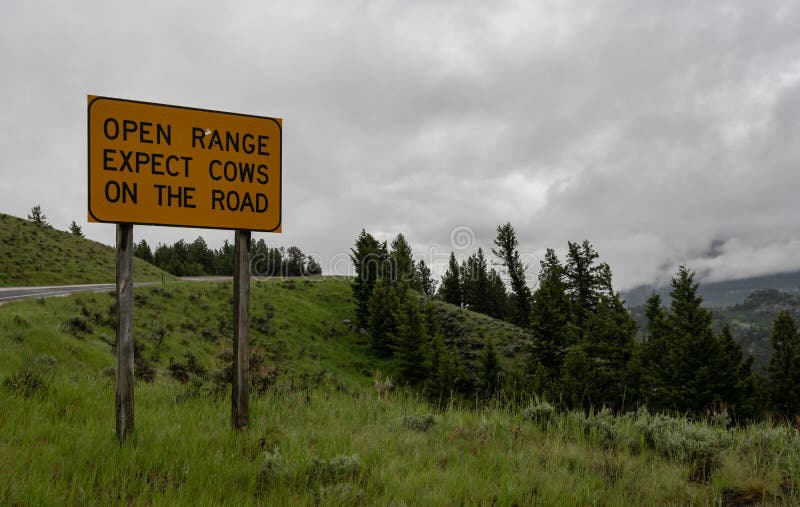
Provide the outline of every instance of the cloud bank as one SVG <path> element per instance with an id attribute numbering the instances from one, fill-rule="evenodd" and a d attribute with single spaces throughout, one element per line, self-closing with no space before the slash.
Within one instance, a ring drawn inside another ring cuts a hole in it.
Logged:
<path id="1" fill-rule="evenodd" d="M 800 12 L 796 2 L 762 1 L 648 3 L 624 0 L 592 2 L 243 2 L 224 7 L 213 2 L 81 3 L 7 2 L 0 24 L 0 199 L 1 211 L 21 216 L 39 202 L 55 226 L 64 229 L 71 220 L 86 223 L 86 94 L 94 94 L 284 118 L 284 222 L 282 235 L 255 235 L 275 244 L 296 244 L 322 258 L 322 266 L 340 262 L 362 227 L 386 240 L 403 231 L 421 256 L 434 249 L 449 254 L 451 229 L 464 224 L 475 233 L 475 245 L 490 248 L 496 226 L 510 220 L 516 227 L 523 251 L 540 256 L 548 246 L 564 252 L 567 241 L 589 239 L 612 266 L 619 288 L 667 280 L 679 263 L 686 263 L 708 280 L 720 280 L 800 268 L 800 226 L 798 222 L 800 93 Z M 212 247 L 233 236 L 225 231 L 136 227 L 135 235 L 153 244 L 203 235 Z M 90 238 L 113 243 L 113 225 L 89 224 L 83 227 Z"/>

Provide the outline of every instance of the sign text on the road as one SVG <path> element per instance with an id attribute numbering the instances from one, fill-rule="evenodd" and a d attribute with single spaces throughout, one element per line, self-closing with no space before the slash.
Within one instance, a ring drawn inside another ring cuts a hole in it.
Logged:
<path id="1" fill-rule="evenodd" d="M 271 118 L 93 96 L 88 96 L 88 221 L 119 223 L 165 225 L 281 232 L 281 201 L 282 119 Z"/>

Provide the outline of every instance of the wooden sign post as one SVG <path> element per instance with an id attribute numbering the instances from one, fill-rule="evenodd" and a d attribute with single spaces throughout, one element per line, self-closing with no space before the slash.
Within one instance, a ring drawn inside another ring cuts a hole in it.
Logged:
<path id="1" fill-rule="evenodd" d="M 90 222 L 117 223 L 117 314 L 116 429 L 121 443 L 134 429 L 133 256 L 133 224 L 198 227 L 236 230 L 234 269 L 234 373 L 232 381 L 232 425 L 238 429 L 247 427 L 249 420 L 249 305 L 250 280 L 249 259 L 251 231 L 281 232 L 282 158 L 282 119 L 101 97 L 88 96 L 88 217 Z"/>
<path id="2" fill-rule="evenodd" d="M 235 429 L 241 429 L 247 427 L 249 423 L 249 316 L 250 282 L 250 245 L 251 233 L 247 230 L 237 230 L 235 235 L 233 286 L 234 290 L 233 305 L 234 348 L 232 402 L 232 423 Z"/>
<path id="3" fill-rule="evenodd" d="M 134 430 L 134 356 L 133 321 L 133 226 L 129 224 L 117 224 L 116 240 L 117 244 L 116 275 L 116 302 L 117 308 L 116 341 L 116 431 L 118 440 L 122 441 Z"/>

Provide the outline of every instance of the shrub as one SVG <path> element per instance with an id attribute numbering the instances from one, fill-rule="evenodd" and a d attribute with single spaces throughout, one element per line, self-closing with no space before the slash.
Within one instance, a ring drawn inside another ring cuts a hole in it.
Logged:
<path id="1" fill-rule="evenodd" d="M 201 380 L 205 378 L 207 371 L 194 354 L 190 352 L 186 352 L 184 356 L 185 358 L 185 363 L 177 362 L 171 356 L 167 369 L 170 375 L 182 383 L 185 383 L 189 381 L 191 377 L 199 377 Z"/>
<path id="2" fill-rule="evenodd" d="M 219 333 L 218 333 L 212 329 L 208 328 L 204 328 L 201 333 L 204 340 L 208 341 L 213 343 L 218 341 L 219 337 Z"/>
<path id="3" fill-rule="evenodd" d="M 732 421 L 729 413 L 726 407 L 722 407 L 721 409 L 717 410 L 707 411 L 706 416 L 708 423 L 714 426 L 718 426 L 724 428 L 728 428 L 731 424 Z"/>
<path id="4" fill-rule="evenodd" d="M 37 393 L 46 390 L 52 378 L 56 359 L 46 354 L 39 354 L 25 364 L 15 373 L 5 379 L 2 384 L 5 389 L 10 392 L 19 394 L 25 397 L 31 397 Z"/>
<path id="5" fill-rule="evenodd" d="M 12 320 L 13 324 L 18 327 L 23 328 L 27 328 L 31 325 L 30 324 L 25 318 L 17 314 L 15 314 Z"/>
<path id="6" fill-rule="evenodd" d="M 108 306 L 105 317 L 100 317 L 98 324 L 101 324 L 112 328 L 116 327 L 117 317 L 117 305 L 116 300 L 112 300 L 114 301 Z"/>
<path id="7" fill-rule="evenodd" d="M 250 379 L 251 386 L 254 393 L 261 395 L 265 394 L 266 392 L 276 384 L 279 373 L 278 367 L 262 367 L 256 370 L 251 370 Z"/>
<path id="8" fill-rule="evenodd" d="M 764 465 L 777 462 L 782 466 L 790 466 L 790 462 L 800 456 L 800 434 L 795 430 L 784 425 L 774 427 L 763 425 L 749 427 L 741 445 L 741 450 L 754 456 L 759 464 Z"/>
<path id="9" fill-rule="evenodd" d="M 544 426 L 550 423 L 553 419 L 556 413 L 555 407 L 551 404 L 544 400 L 540 400 L 523 410 L 523 419 L 530 420 L 536 425 L 540 425 Z"/>
<path id="10" fill-rule="evenodd" d="M 257 331 L 267 335 L 272 334 L 270 325 L 271 319 L 265 316 L 255 315 L 251 320 L 251 327 Z"/>
<path id="11" fill-rule="evenodd" d="M 361 469 L 359 456 L 354 454 L 350 456 L 338 455 L 328 460 L 316 458 L 312 458 L 307 472 L 307 478 L 309 483 L 319 482 L 325 484 L 331 484 L 348 480 L 355 478 L 359 473 Z"/>
<path id="12" fill-rule="evenodd" d="M 278 448 L 276 447 L 272 450 L 265 450 L 260 473 L 260 477 L 262 485 L 271 485 L 278 481 L 283 477 L 284 471 L 284 463 Z"/>
<path id="13" fill-rule="evenodd" d="M 587 435 L 599 442 L 606 445 L 613 443 L 616 437 L 616 429 L 614 425 L 614 416 L 608 408 L 603 408 L 601 411 L 591 414 L 585 419 L 584 426 L 584 430 Z"/>
<path id="14" fill-rule="evenodd" d="M 92 333 L 92 328 L 86 318 L 80 315 L 72 316 L 60 325 L 60 330 L 77 338 L 82 338 L 87 334 Z"/>
<path id="15" fill-rule="evenodd" d="M 708 483 L 713 473 L 721 465 L 720 452 L 732 443 L 732 436 L 722 428 L 709 426 L 693 423 L 684 419 L 675 418 L 659 414 L 653 416 L 645 411 L 639 411 L 634 427 L 641 435 L 644 442 L 663 456 L 691 464 L 689 479 L 695 482 Z"/>
<path id="16" fill-rule="evenodd" d="M 695 450 L 692 456 L 689 476 L 689 480 L 693 482 L 706 484 L 709 483 L 714 472 L 720 467 L 721 463 L 718 450 L 710 446 L 701 446 Z"/>
<path id="17" fill-rule="evenodd" d="M 192 375 L 188 377 L 184 390 L 174 396 L 175 403 L 181 403 L 193 399 L 201 397 L 203 390 L 203 378 Z"/>
<path id="18" fill-rule="evenodd" d="M 156 376 L 156 371 L 148 360 L 143 355 L 139 354 L 134 357 L 134 368 L 135 378 L 136 378 L 149 383 L 154 381 Z"/>
<path id="19" fill-rule="evenodd" d="M 191 352 L 186 352 L 185 355 L 186 363 L 186 367 L 189 372 L 199 377 L 205 377 L 207 371 L 205 367 L 199 362 L 197 357 Z"/>
<path id="20" fill-rule="evenodd" d="M 426 432 L 435 424 L 435 420 L 432 414 L 427 414 L 423 415 L 407 415 L 402 418 L 402 423 L 404 427 L 415 431 Z"/>
<path id="21" fill-rule="evenodd" d="M 188 382 L 189 378 L 189 373 L 185 365 L 179 362 L 176 362 L 171 356 L 167 369 L 170 375 L 180 382 L 184 383 Z"/>
<path id="22" fill-rule="evenodd" d="M 355 505 L 359 504 L 363 501 L 364 493 L 361 489 L 348 482 L 334 484 L 329 486 L 322 485 L 319 489 L 316 500 L 318 505 Z"/>

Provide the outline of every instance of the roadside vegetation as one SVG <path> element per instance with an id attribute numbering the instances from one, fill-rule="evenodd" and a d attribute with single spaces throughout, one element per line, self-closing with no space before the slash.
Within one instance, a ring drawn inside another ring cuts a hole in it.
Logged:
<path id="1" fill-rule="evenodd" d="M 638 326 L 613 283 L 612 271 L 589 241 L 569 242 L 563 259 L 551 248 L 540 262 L 537 282 L 532 288 L 524 273 L 530 268 L 522 263 L 515 229 L 508 223 L 498 226 L 492 252 L 508 282 L 504 284 L 481 248 L 459 263 L 453 253 L 436 291 L 428 267 L 412 258 L 412 248 L 402 233 L 383 243 L 363 229 L 350 252 L 357 276 L 353 283 L 356 323 L 369 330 L 373 351 L 397 365 L 400 383 L 417 388 L 434 401 L 450 390 L 467 397 L 512 400 L 533 394 L 565 410 L 597 410 L 605 407 L 620 415 L 645 406 L 653 412 L 700 417 L 716 412 L 725 413 L 738 424 L 770 417 L 800 422 L 800 334 L 792 314 L 782 309 L 775 317 L 769 339 L 772 351 L 765 372 L 753 371 L 753 359 L 740 348 L 730 325 L 714 330 L 712 310 L 705 308 L 693 270 L 681 265 L 672 280 L 668 306 L 655 291 L 646 301 L 642 326 Z M 503 362 L 497 348 L 498 334 L 487 332 L 481 353 L 468 346 L 437 309 L 441 302 L 500 319 L 522 332 L 513 349 L 503 351 L 515 360 Z"/>
<path id="2" fill-rule="evenodd" d="M 668 417 L 641 409 L 615 415 L 600 408 L 570 410 L 528 394 L 513 398 L 448 395 L 431 402 L 425 390 L 400 386 L 401 363 L 374 352 L 371 337 L 351 322 L 356 308 L 350 280 L 323 279 L 254 281 L 251 301 L 252 381 L 251 426 L 238 433 L 229 426 L 230 283 L 177 284 L 136 290 L 136 429 L 131 439 L 121 448 L 114 437 L 113 298 L 106 293 L 7 304 L 0 307 L 0 478 L 0 504 L 124 503 L 133 505 L 218 504 L 353 505 L 581 505 L 792 504 L 800 501 L 800 439 L 789 424 L 768 421 L 736 427 L 723 411 L 700 417 Z M 437 301 L 435 309 L 453 337 L 461 335 L 479 374 L 488 357 L 485 335 L 499 336 L 492 344 L 504 370 L 515 366 L 514 342 L 525 338 L 520 328 Z"/>

